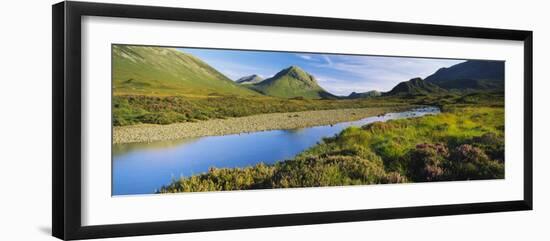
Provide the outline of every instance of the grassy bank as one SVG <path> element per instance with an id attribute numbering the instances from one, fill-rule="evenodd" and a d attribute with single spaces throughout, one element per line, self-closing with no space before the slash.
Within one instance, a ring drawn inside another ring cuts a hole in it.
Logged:
<path id="1" fill-rule="evenodd" d="M 279 162 L 272 165 L 259 164 L 254 167 L 222 169 L 212 168 L 204 174 L 178 179 L 160 189 L 159 193 L 256 189 L 265 188 L 285 188 L 414 182 L 495 179 L 504 178 L 504 116 L 503 99 L 494 95 L 479 95 L 474 94 L 463 96 L 441 96 L 437 98 L 417 100 L 439 104 L 445 111 L 439 115 L 372 123 L 362 127 L 349 127 L 336 136 L 324 139 L 321 143 L 300 154 L 293 159 Z"/>
<path id="2" fill-rule="evenodd" d="M 403 110 L 406 107 L 375 107 L 371 108 L 346 109 L 305 111 L 286 113 L 274 113 L 222 119 L 215 119 L 197 122 L 191 122 L 177 123 L 165 125 L 143 124 L 128 126 L 118 126 L 113 128 L 113 144 L 125 143 L 148 142 L 167 140 L 174 140 L 193 137 L 210 136 L 214 136 L 280 129 L 294 129 L 315 126 L 335 124 L 340 122 L 353 121 L 376 115 Z"/>
<path id="3" fill-rule="evenodd" d="M 221 119 L 233 117 L 239 117 L 270 113 L 281 113 L 305 111 L 337 109 L 403 106 L 409 105 L 403 100 L 385 98 L 373 99 L 345 100 L 322 100 L 288 99 L 265 97 L 209 96 L 211 97 L 161 96 L 146 96 L 124 95 L 117 95 L 113 97 L 113 126 L 123 126 L 139 124 L 166 124 L 188 122 L 195 122 L 213 119 Z"/>

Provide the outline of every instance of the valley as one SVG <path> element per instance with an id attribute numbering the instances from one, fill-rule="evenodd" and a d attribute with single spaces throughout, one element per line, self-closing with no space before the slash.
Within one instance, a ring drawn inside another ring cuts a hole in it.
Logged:
<path id="1" fill-rule="evenodd" d="M 238 77 L 229 78 L 206 61 L 181 49 L 162 47 L 113 45 L 112 109 L 113 119 L 113 173 L 115 194 L 132 194 L 240 190 L 268 188 L 286 188 L 467 180 L 502 179 L 504 174 L 504 61 L 465 60 L 451 66 L 433 69 L 425 78 L 414 76 L 401 79 L 385 91 L 358 87 L 344 94 L 334 94 L 327 84 L 337 81 L 317 76 L 296 63 L 279 65 L 271 77 L 252 71 Z M 294 56 L 318 65 L 324 60 L 333 69 L 335 64 L 326 57 Z M 356 63 L 340 63 L 356 72 Z M 133 184 L 139 179 L 146 185 L 138 188 Z"/>

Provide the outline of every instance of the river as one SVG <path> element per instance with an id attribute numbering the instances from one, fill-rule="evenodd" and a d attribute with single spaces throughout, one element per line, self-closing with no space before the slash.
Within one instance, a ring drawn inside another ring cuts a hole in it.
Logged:
<path id="1" fill-rule="evenodd" d="M 199 174 L 207 171 L 209 167 L 226 168 L 251 166 L 261 162 L 269 164 L 282 160 L 290 159 L 321 141 L 325 137 L 331 137 L 350 126 L 361 126 L 372 122 L 414 117 L 439 113 L 439 109 L 434 107 L 426 107 L 398 113 L 388 113 L 384 115 L 369 117 L 356 121 L 338 123 L 333 125 L 317 126 L 305 128 L 288 130 L 276 130 L 218 136 L 211 136 L 185 139 L 174 141 L 166 141 L 146 143 L 113 144 L 112 179 L 112 195 L 145 194 L 151 194 L 162 186 L 167 184 L 174 178 Z"/>

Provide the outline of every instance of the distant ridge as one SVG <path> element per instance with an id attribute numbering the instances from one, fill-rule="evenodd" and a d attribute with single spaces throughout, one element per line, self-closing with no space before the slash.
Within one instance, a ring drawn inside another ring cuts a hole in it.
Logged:
<path id="1" fill-rule="evenodd" d="M 367 98 L 381 96 L 382 94 L 381 92 L 374 90 L 369 91 L 360 93 L 353 92 L 348 96 L 346 97 L 349 99 L 354 99 Z"/>
<path id="2" fill-rule="evenodd" d="M 441 88 L 438 86 L 420 78 L 414 78 L 410 80 L 402 82 L 398 84 L 390 91 L 384 94 L 387 95 L 424 95 L 428 94 L 446 92 L 446 90 Z"/>
<path id="3" fill-rule="evenodd" d="M 261 76 L 254 74 L 252 75 L 242 77 L 235 81 L 236 83 L 241 84 L 255 84 L 260 82 L 264 80 Z"/>
<path id="4" fill-rule="evenodd" d="M 433 74 L 427 77 L 425 80 L 446 89 L 457 89 L 461 90 L 468 89 L 480 90 L 499 89 L 504 89 L 504 71 L 505 66 L 503 61 L 468 60 L 462 63 L 457 64 L 447 68 L 442 68 L 438 70 Z"/>

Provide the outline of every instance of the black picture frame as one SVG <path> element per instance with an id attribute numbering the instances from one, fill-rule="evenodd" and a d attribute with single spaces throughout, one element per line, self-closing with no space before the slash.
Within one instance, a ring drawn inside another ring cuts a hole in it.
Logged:
<path id="1" fill-rule="evenodd" d="M 53 116 L 52 161 L 53 187 L 52 204 L 52 235 L 61 239 L 81 239 L 206 231 L 330 223 L 465 214 L 526 210 L 532 210 L 533 199 L 532 184 L 532 124 L 533 108 L 532 87 L 533 35 L 532 31 L 467 27 L 345 19 L 207 10 L 81 2 L 61 2 L 52 6 L 52 22 L 53 26 L 52 41 Z M 140 222 L 136 219 L 136 223 L 92 226 L 81 226 L 81 141 L 83 137 L 81 133 L 81 20 L 82 16 L 98 16 L 143 19 L 152 19 L 268 26 L 295 27 L 317 29 L 342 30 L 434 36 L 442 36 L 524 41 L 524 194 L 522 200 L 446 205 L 358 210 L 240 217 L 156 222 Z"/>

